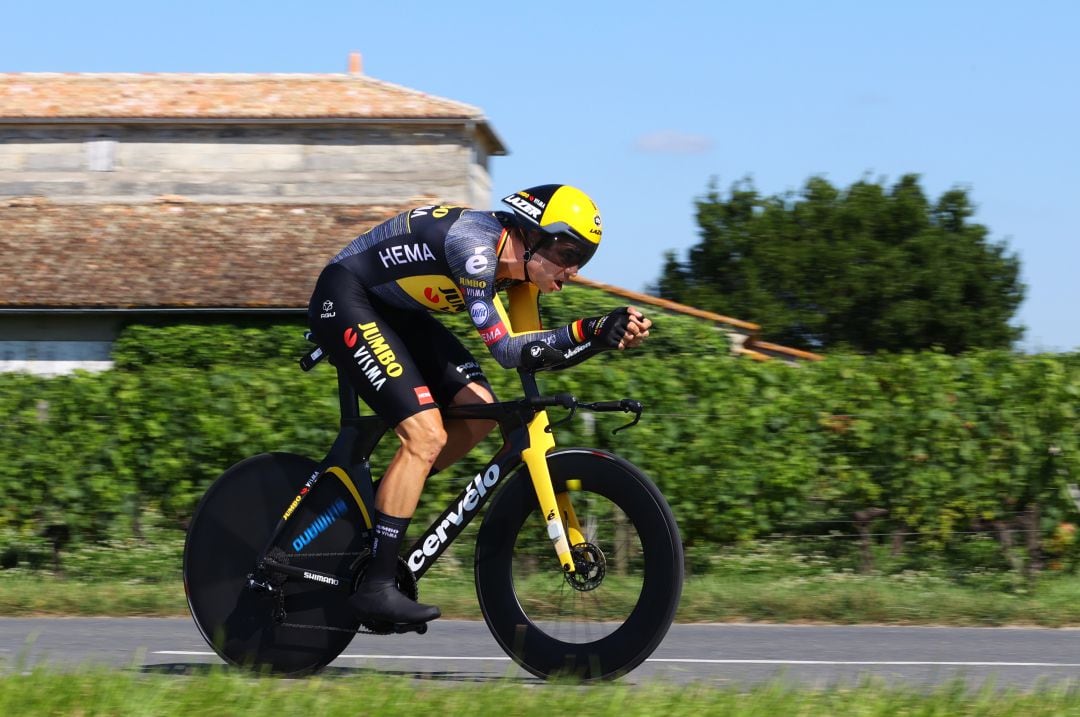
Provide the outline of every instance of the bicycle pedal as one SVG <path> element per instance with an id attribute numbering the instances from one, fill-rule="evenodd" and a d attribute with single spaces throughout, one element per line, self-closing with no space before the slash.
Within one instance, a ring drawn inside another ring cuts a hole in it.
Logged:
<path id="1" fill-rule="evenodd" d="M 422 635 L 426 633 L 428 628 L 428 623 L 391 623 L 379 621 L 365 621 L 361 623 L 363 627 L 375 634 L 381 635 L 396 634 L 403 634 L 413 632 Z"/>
<path id="2" fill-rule="evenodd" d="M 403 634 L 413 632 L 422 635 L 426 633 L 428 628 L 428 623 L 396 623 L 391 626 L 391 630 L 396 634 Z"/>

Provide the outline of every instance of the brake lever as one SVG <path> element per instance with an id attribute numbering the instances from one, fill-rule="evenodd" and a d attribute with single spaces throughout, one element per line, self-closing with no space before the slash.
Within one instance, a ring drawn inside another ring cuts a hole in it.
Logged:
<path id="1" fill-rule="evenodd" d="M 568 407 L 568 415 L 564 418 L 552 423 L 545 427 L 545 432 L 552 433 L 555 427 L 566 423 L 572 420 L 577 410 L 577 403 L 576 401 Z"/>
<path id="2" fill-rule="evenodd" d="M 579 403 L 582 407 L 598 411 L 613 411 L 620 410 L 626 413 L 634 413 L 635 417 L 633 421 L 612 431 L 613 434 L 619 431 L 636 425 L 640 420 L 643 410 L 643 406 L 641 402 L 633 399 L 625 398 L 618 401 L 603 401 L 591 403 Z"/>
<path id="3" fill-rule="evenodd" d="M 620 431 L 634 426 L 639 422 L 643 411 L 643 407 L 640 401 L 629 399 L 624 399 L 619 403 L 624 412 L 631 412 L 635 414 L 635 418 L 629 423 L 615 429 L 611 432 L 614 434 Z"/>

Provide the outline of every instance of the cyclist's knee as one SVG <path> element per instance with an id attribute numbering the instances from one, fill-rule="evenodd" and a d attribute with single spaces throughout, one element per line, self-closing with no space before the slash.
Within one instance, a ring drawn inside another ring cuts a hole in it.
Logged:
<path id="1" fill-rule="evenodd" d="M 451 402 L 451 406 L 494 403 L 495 399 L 490 389 L 483 385 L 475 382 L 470 383 L 459 390 L 455 395 Z"/>
<path id="2" fill-rule="evenodd" d="M 447 441 L 447 434 L 442 422 L 440 413 L 436 410 L 426 410 L 404 419 L 398 426 L 396 431 L 400 439 L 404 450 L 431 464 L 442 450 Z"/>

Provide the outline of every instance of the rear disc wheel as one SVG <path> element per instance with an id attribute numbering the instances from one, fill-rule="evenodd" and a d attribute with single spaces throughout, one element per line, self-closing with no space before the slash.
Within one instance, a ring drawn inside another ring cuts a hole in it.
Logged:
<path id="1" fill-rule="evenodd" d="M 276 589 L 273 593 L 250 588 L 248 579 L 283 513 L 318 466 L 312 459 L 282 452 L 257 455 L 231 467 L 211 485 L 193 515 L 184 550 L 184 581 L 190 611 L 201 633 L 221 658 L 232 665 L 290 675 L 305 674 L 321 668 L 337 657 L 350 642 L 360 624 L 347 604 L 348 590 L 271 573 L 255 577 Z M 350 551 L 358 549 L 360 517 L 354 501 L 339 486 L 320 482 L 296 510 L 289 523 L 297 537 L 287 530 L 269 555 L 288 564 L 317 570 L 333 575 L 349 575 Z M 337 548 L 336 554 L 317 553 L 319 546 L 301 545 L 305 525 L 319 527 L 318 539 Z"/>

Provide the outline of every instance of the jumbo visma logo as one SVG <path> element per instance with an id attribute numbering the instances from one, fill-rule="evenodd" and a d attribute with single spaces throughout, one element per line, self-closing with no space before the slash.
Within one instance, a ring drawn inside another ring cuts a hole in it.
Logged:
<path id="1" fill-rule="evenodd" d="M 320 515 L 292 542 L 292 546 L 295 551 L 300 552 L 347 511 L 347 505 L 344 500 L 339 498 L 330 508 Z"/>

